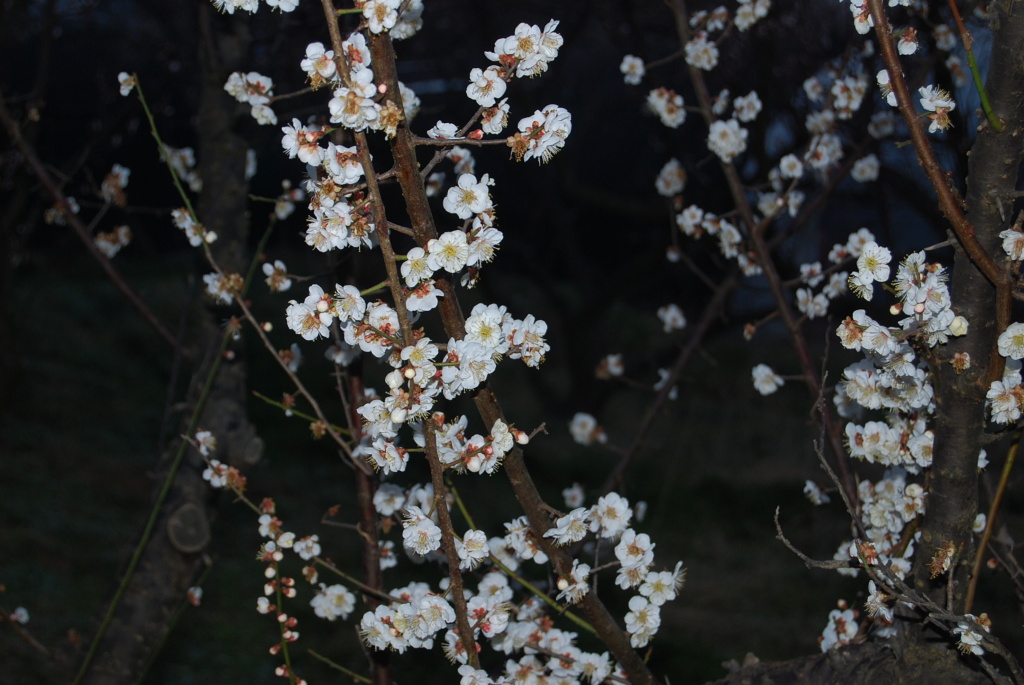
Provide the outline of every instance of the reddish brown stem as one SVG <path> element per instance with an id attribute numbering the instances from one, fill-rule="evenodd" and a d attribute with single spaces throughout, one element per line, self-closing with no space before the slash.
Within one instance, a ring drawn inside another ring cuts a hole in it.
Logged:
<path id="1" fill-rule="evenodd" d="M 868 0 L 871 14 L 880 45 L 880 51 L 888 72 L 892 89 L 896 96 L 898 108 L 908 128 L 918 159 L 938 197 L 939 208 L 950 222 L 951 226 L 964 249 L 978 268 L 997 287 L 1010 282 L 1007 273 L 980 244 L 975 234 L 975 227 L 969 222 L 961 209 L 959 201 L 947 181 L 947 176 L 936 158 L 930 141 L 921 125 L 921 120 L 912 103 L 912 96 L 905 81 L 886 12 L 882 6 L 882 0 Z"/>

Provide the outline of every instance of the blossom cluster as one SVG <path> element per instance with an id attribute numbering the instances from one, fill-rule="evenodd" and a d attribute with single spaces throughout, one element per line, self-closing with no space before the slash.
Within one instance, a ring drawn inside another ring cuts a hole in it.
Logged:
<path id="1" fill-rule="evenodd" d="M 909 254 L 899 265 L 866 227 L 833 246 L 826 260 L 793 264 L 783 286 L 789 289 L 801 321 L 826 317 L 832 304 L 846 292 L 871 301 L 877 283 L 898 298 L 890 310 L 897 320 L 883 324 L 865 309 L 856 309 L 836 330 L 843 346 L 864 356 L 846 368 L 836 389 L 835 404 L 845 423 L 844 433 L 850 457 L 886 468 L 880 481 L 860 481 L 858 493 L 864 520 L 863 538 L 842 543 L 836 559 L 890 564 L 900 577 L 909 571 L 915 540 L 908 537 L 908 524 L 924 512 L 928 497 L 924 486 L 911 480 L 931 467 L 934 437 L 930 421 L 936 409 L 932 380 L 937 360 L 948 361 L 958 374 L 972 364 L 967 353 L 946 354 L 941 348 L 950 338 L 966 334 L 969 322 L 954 309 L 946 284 L 946 268 L 927 262 L 924 252 Z M 775 162 L 757 182 L 749 178 L 757 164 L 744 158 L 750 138 L 746 124 L 756 120 L 764 107 L 756 90 L 737 98 L 725 88 L 699 104 L 708 126 L 707 147 L 743 187 L 732 191 L 738 207 L 721 215 L 688 200 L 688 167 L 672 156 L 654 180 L 658 194 L 672 199 L 678 229 L 692 239 L 714 239 L 722 256 L 735 260 L 744 276 L 757 278 L 771 268 L 779 279 L 781 268 L 760 262 L 766 255 L 755 234 L 783 233 L 802 222 L 806 188 L 831 183 L 871 184 L 879 179 L 882 152 L 872 153 L 854 123 L 866 120 L 869 136 L 878 141 L 897 133 L 897 119 L 891 108 L 874 106 L 869 86 L 879 58 L 867 40 L 803 81 L 802 97 L 807 109 L 802 131 L 787 127 L 784 142 L 766 142 L 764 151 Z M 747 20 L 763 16 L 769 4 L 742 2 L 736 14 L 724 6 L 686 16 L 690 31 L 679 52 L 695 82 L 718 65 L 724 40 L 716 34 Z M 1014 423 L 1024 414 L 1024 395 L 1019 360 L 1024 359 L 1024 324 L 1013 323 L 999 337 L 999 352 L 1007 359 L 1005 375 L 988 389 L 988 407 L 993 423 Z M 934 84 L 919 88 L 919 111 L 931 134 L 950 128 L 957 105 L 948 91 Z M 645 106 L 669 129 L 685 124 L 687 112 L 682 96 L 666 84 L 649 89 Z M 823 650 L 852 641 L 858 634 L 857 613 L 844 605 L 831 614 L 821 642 Z M 950 52 L 956 44 L 954 33 L 931 16 L 924 23 L 936 30 L 934 48 L 944 54 L 928 56 L 945 62 L 956 84 L 966 83 L 965 69 Z M 891 622 L 890 598 L 872 584 L 867 605 L 878 635 L 888 635 Z M 637 85 L 649 76 L 649 67 L 674 58 L 650 61 L 627 54 L 619 66 L 626 84 Z M 784 379 L 766 364 L 757 364 L 750 375 L 756 390 L 765 395 L 778 391 Z M 1024 261 L 1024 232 L 1016 225 L 1002 232 L 1003 250 L 1012 261 Z M 895 31 L 897 53 L 911 56 L 919 51 L 918 30 L 908 25 Z M 873 24 L 866 0 L 851 0 L 849 4 L 858 33 L 867 33 Z M 583 444 L 594 441 L 600 427 L 578 415 L 573 422 L 574 437 Z M 876 74 L 881 100 L 893 107 L 898 105 L 887 68 Z M 810 480 L 804 490 L 816 504 L 829 498 Z M 918 17 L 911 1 L 894 0 L 888 4 L 909 6 L 909 21 Z M 973 648 L 975 636 L 965 627 L 967 650 Z M 758 325 L 749 324 L 744 335 L 750 340 Z M 666 252 L 670 261 L 677 261 L 672 247 Z M 671 326 L 659 310 L 667 332 Z"/>
<path id="2" fill-rule="evenodd" d="M 277 123 L 277 116 L 269 105 L 272 98 L 273 81 L 270 77 L 254 72 L 245 73 L 233 72 L 224 86 L 224 90 L 241 103 L 250 105 L 253 118 L 261 125 L 273 125 Z"/>
<path id="3" fill-rule="evenodd" d="M 454 166 L 455 183 L 447 188 L 442 172 L 425 173 L 424 188 L 451 224 L 436 232 L 379 225 L 384 209 L 372 178 L 373 162 L 361 134 L 349 147 L 336 132 L 379 132 L 392 140 L 413 118 L 420 101 L 407 86 L 377 82 L 368 36 L 388 32 L 394 40 L 412 35 L 421 25 L 422 3 L 417 0 L 356 0 L 359 29 L 331 46 L 310 42 L 299 66 L 313 89 L 331 93 L 321 118 L 293 119 L 281 128 L 284 153 L 306 164 L 310 175 L 300 189 L 285 183 L 274 203 L 274 218 L 285 219 L 299 200 L 309 202 L 304 242 L 316 252 L 382 247 L 390 279 L 363 291 L 354 284 L 308 285 L 307 294 L 290 301 L 284 313 L 288 329 L 306 341 L 332 340 L 326 356 L 341 366 L 363 353 L 380 361 L 385 388 L 345 397 L 358 426 L 335 430 L 321 414 L 311 427 L 317 437 L 330 431 L 351 458 L 370 466 L 379 477 L 371 502 L 380 519 L 379 561 L 382 572 L 399 564 L 400 551 L 413 560 L 457 564 L 463 576 L 472 636 L 460 635 L 448 578 L 436 583 L 414 582 L 387 592 L 374 589 L 379 605 L 368 607 L 359 620 L 359 634 L 369 647 L 398 651 L 439 646 L 459 668 L 462 683 L 518 682 L 530 674 L 567 683 L 627 676 L 606 653 L 586 652 L 576 645 L 577 634 L 559 629 L 544 605 L 575 604 L 592 595 L 597 572 L 616 568 L 615 585 L 634 594 L 621 621 L 634 648 L 648 645 L 661 624 L 660 606 L 676 597 L 686 574 L 680 562 L 670 571 L 654 567 L 654 541 L 631 526 L 635 511 L 618 493 L 605 494 L 591 507 L 579 506 L 554 518 L 543 535 L 524 514 L 506 522 L 499 536 L 470 526 L 460 537 L 442 523 L 442 513 L 454 511 L 454 495 L 440 496 L 431 484 L 403 487 L 393 480 L 425 452 L 434 475 L 495 474 L 516 445 L 527 445 L 530 436 L 500 418 L 477 430 L 466 415 L 445 415 L 445 401 L 483 388 L 501 360 L 520 360 L 529 367 L 539 367 L 549 350 L 546 323 L 529 314 L 517 319 L 501 304 L 477 303 L 454 334 L 436 337 L 420 318 L 450 301 L 455 288 L 474 286 L 484 266 L 493 260 L 505 236 L 497 229 L 492 177 L 477 172 L 469 147 L 487 135 L 500 135 L 509 121 L 508 82 L 545 73 L 564 43 L 554 19 L 542 27 L 523 23 L 484 55 L 491 63 L 471 69 L 465 94 L 479 109 L 463 127 L 439 120 L 417 144 L 437 146 Z M 291 670 L 287 648 L 300 637 L 296 620 L 283 605 L 299 595 L 296 581 L 281 566 L 291 554 L 303 560 L 302 576 L 313 590 L 310 607 L 326 621 L 350 620 L 367 588 L 340 572 L 342 582 L 321 582 L 323 570 L 339 571 L 325 558 L 317 535 L 299 536 L 285 528 L 269 498 L 257 507 L 244 497 L 245 478 L 237 468 L 214 458 L 216 439 L 202 430 L 190 439 L 207 464 L 202 476 L 211 488 L 229 488 L 259 512 L 260 553 L 266 580 L 256 611 L 274 617 L 281 626 L 281 641 L 270 651 L 286 656 L 277 673 L 303 683 Z M 552 103 L 521 119 L 505 141 L 514 159 L 547 162 L 564 147 L 573 125 L 570 112 Z M 263 124 L 275 124 L 273 81 L 259 73 L 232 73 L 224 87 Z M 525 563 L 548 564 L 548 551 L 579 542 L 601 567 L 574 559 L 562 578 L 531 583 L 518 574 Z M 471 665 L 463 640 L 485 641 L 506 658 L 505 673 L 492 677 Z M 219 303 L 239 302 L 244 284 L 240 275 L 222 272 L 214 262 L 214 272 L 203 276 L 208 291 Z M 212 259 L 207 246 L 216 239 L 190 210 L 178 209 L 171 216 L 188 241 Z M 192 150 L 163 150 L 168 163 L 194 190 L 201 187 Z M 281 260 L 267 259 L 261 268 L 271 292 L 287 291 L 299 278 Z M 683 329 L 687 321 L 678 305 L 666 305 L 659 314 L 667 331 Z M 260 0 L 212 0 L 221 11 L 257 11 Z M 277 355 L 282 366 L 294 375 L 303 354 L 295 343 Z M 754 93 L 735 104 L 744 122 L 757 115 L 761 104 Z M 675 179 L 665 178 L 667 192 L 681 192 L 686 173 L 677 165 Z M 298 0 L 268 0 L 268 6 L 291 12 Z M 403 252 L 394 249 L 403 234 L 416 238 Z M 287 394 L 283 406 L 290 416 L 296 398 Z M 130 92 L 135 80 L 125 75 L 120 86 Z M 621 373 L 621 363 L 608 362 L 609 373 Z M 263 334 L 273 328 L 269 322 L 257 325 Z"/>

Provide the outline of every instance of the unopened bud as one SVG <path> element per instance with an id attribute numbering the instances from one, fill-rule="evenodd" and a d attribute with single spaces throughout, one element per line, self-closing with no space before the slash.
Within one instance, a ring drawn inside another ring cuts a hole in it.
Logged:
<path id="1" fill-rule="evenodd" d="M 261 327 L 264 332 L 269 333 L 273 330 L 273 324 L 268 321 L 263 323 Z"/>
<path id="2" fill-rule="evenodd" d="M 316 307 L 317 311 L 322 313 L 326 312 L 329 308 L 329 303 L 324 299 L 320 299 L 317 303 Z"/>
<path id="3" fill-rule="evenodd" d="M 917 314 L 922 314 L 925 310 L 926 308 L 924 303 L 917 303 L 914 307 L 914 312 Z"/>
<path id="4" fill-rule="evenodd" d="M 895 316 L 900 314 L 902 311 L 902 303 L 896 303 L 891 306 L 889 310 L 891 315 Z"/>
<path id="5" fill-rule="evenodd" d="M 403 375 L 405 378 L 410 380 L 414 378 L 416 374 L 416 369 L 410 366 L 405 368 Z"/>
<path id="6" fill-rule="evenodd" d="M 557 586 L 560 591 L 565 591 L 569 587 L 569 583 L 564 577 L 560 577 L 557 582 Z"/>
<path id="7" fill-rule="evenodd" d="M 477 140 L 483 139 L 483 131 L 480 129 L 475 129 L 467 134 L 467 138 Z"/>
<path id="8" fill-rule="evenodd" d="M 392 411 L 389 418 L 392 423 L 396 424 L 400 424 L 404 423 L 408 415 L 407 410 L 403 408 L 397 408 Z"/>
<path id="9" fill-rule="evenodd" d="M 403 385 L 405 377 L 399 370 L 395 370 L 387 374 L 385 381 L 390 389 L 395 390 Z"/>
<path id="10" fill-rule="evenodd" d="M 470 458 L 466 463 L 466 468 L 471 472 L 475 473 L 479 472 L 482 466 L 483 461 L 479 454 L 477 454 Z"/>
<path id="11" fill-rule="evenodd" d="M 520 430 L 514 431 L 515 437 L 516 442 L 520 445 L 525 445 L 529 443 L 530 438 L 525 432 Z"/>
<path id="12" fill-rule="evenodd" d="M 951 322 L 949 326 L 951 335 L 956 336 L 963 336 L 968 332 L 969 324 L 965 317 L 957 315 Z"/>

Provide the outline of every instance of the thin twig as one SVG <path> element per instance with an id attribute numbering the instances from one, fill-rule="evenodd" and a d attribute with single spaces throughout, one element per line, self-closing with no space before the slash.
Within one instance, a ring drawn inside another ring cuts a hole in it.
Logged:
<path id="1" fill-rule="evenodd" d="M 145 320 L 172 349 L 178 349 L 178 341 L 163 324 L 142 299 L 127 283 L 108 257 L 101 252 L 94 242 L 88 230 L 75 214 L 65 209 L 63 214 L 68 224 L 84 245 L 90 256 L 98 263 L 112 283 L 142 316 Z M 5 106 L 2 95 L 0 95 L 0 120 L 35 176 L 57 207 L 64 208 L 68 207 L 67 198 L 48 173 L 32 147 L 21 134 L 20 127 Z"/>
<path id="2" fill-rule="evenodd" d="M 1008 452 L 1007 456 L 995 494 L 992 499 L 987 516 L 985 528 L 977 548 L 973 566 L 964 601 L 965 613 L 971 613 L 977 585 L 999 511 L 1003 498 L 1009 483 L 1009 478 L 1012 471 L 1024 431 L 1018 429 L 1013 443 Z"/>

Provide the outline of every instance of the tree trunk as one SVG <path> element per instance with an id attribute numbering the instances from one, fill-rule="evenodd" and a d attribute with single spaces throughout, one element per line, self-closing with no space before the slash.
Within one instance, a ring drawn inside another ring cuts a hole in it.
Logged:
<path id="1" fill-rule="evenodd" d="M 189 448 L 164 502 L 152 535 L 83 681 L 94 685 L 138 682 L 154 659 L 203 564 L 203 553 L 210 541 L 210 521 L 218 497 L 201 478 L 205 464 L 194 449 Z M 200 172 L 204 183 L 198 206 L 199 219 L 219 237 L 211 248 L 224 270 L 244 273 L 248 232 L 247 187 L 244 178 L 247 145 L 234 129 L 238 107 L 222 89 L 229 73 L 240 68 L 248 54 L 249 38 L 245 21 L 221 22 L 208 5 L 199 8 L 201 65 L 203 76 L 198 123 Z M 224 462 L 240 466 L 259 457 L 261 443 L 246 415 L 246 375 L 239 343 L 232 344 L 233 359 L 222 361 L 197 426 L 213 433 L 219 441 L 215 457 Z M 205 296 L 196 301 L 191 318 L 194 326 L 186 346 L 186 356 L 195 370 L 186 417 L 191 416 L 223 338 L 227 310 L 212 306 Z M 162 485 L 181 443 L 174 439 L 162 457 L 156 470 L 156 493 Z M 186 419 L 180 431 L 188 430 Z M 223 33 L 222 26 L 234 33 Z"/>

